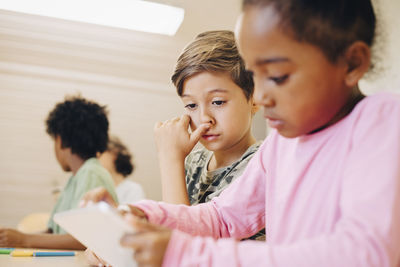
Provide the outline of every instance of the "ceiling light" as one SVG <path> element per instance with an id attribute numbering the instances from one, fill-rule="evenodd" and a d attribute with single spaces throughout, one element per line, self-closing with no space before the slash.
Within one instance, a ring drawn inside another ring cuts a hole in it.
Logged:
<path id="1" fill-rule="evenodd" d="M 0 9 L 8 10 L 25 13 L 82 22 L 134 30 L 153 33 L 164 34 L 171 36 L 175 34 L 182 22 L 184 17 L 184 9 L 163 4 L 139 0 L 33 0 L 4 0 L 0 2 Z"/>

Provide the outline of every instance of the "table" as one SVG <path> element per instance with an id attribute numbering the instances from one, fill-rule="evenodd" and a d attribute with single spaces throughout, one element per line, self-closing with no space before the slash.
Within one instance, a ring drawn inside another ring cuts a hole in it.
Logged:
<path id="1" fill-rule="evenodd" d="M 32 267 L 30 266 L 39 267 L 86 267 L 90 266 L 85 260 L 84 251 L 77 251 L 76 256 L 58 257 L 13 257 L 9 255 L 4 255 L 0 254 L 0 266 L 3 267 Z"/>

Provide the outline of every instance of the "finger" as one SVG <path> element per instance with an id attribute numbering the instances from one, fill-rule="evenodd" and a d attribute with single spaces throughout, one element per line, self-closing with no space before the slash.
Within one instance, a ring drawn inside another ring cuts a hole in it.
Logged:
<path id="1" fill-rule="evenodd" d="M 168 125 L 173 123 L 179 121 L 179 117 L 174 117 L 174 118 L 167 120 L 164 122 L 164 125 Z"/>
<path id="2" fill-rule="evenodd" d="M 114 200 L 108 191 L 103 187 L 99 187 L 90 191 L 83 196 L 79 204 L 80 207 L 83 207 L 87 205 L 90 201 L 96 203 L 102 201 L 106 202 L 112 206 L 116 207 L 116 204 Z"/>
<path id="3" fill-rule="evenodd" d="M 139 217 L 139 218 L 130 214 L 126 214 L 124 217 L 125 220 L 138 232 L 142 232 L 153 231 L 158 229 L 158 227 L 150 223 L 145 219 Z"/>
<path id="4" fill-rule="evenodd" d="M 134 258 L 139 265 L 142 266 L 146 266 L 152 262 L 153 258 L 153 256 L 150 250 L 146 249 L 145 250 L 139 251 L 135 251 L 134 256 Z"/>
<path id="5" fill-rule="evenodd" d="M 203 134 L 209 129 L 211 125 L 208 123 L 204 124 L 201 124 L 196 130 L 191 133 L 190 137 L 190 141 L 193 143 L 194 143 L 198 142 L 202 135 Z"/>
<path id="6" fill-rule="evenodd" d="M 156 129 L 160 128 L 163 124 L 163 123 L 159 121 L 155 123 L 154 129 Z"/>
<path id="7" fill-rule="evenodd" d="M 90 265 L 95 266 L 100 266 L 98 265 L 105 266 L 109 264 L 100 258 L 98 256 L 90 250 L 88 249 L 86 250 L 85 250 L 84 254 L 86 258 L 86 260 Z"/>
<path id="8" fill-rule="evenodd" d="M 148 240 L 147 235 L 146 233 L 130 233 L 122 236 L 120 243 L 122 246 L 131 248 L 135 250 L 136 251 L 140 251 L 144 249 L 147 245 Z"/>
<path id="9" fill-rule="evenodd" d="M 132 215 L 136 216 L 137 218 L 148 221 L 148 217 L 147 216 L 142 210 L 135 207 L 135 208 L 132 209 Z"/>
<path id="10" fill-rule="evenodd" d="M 181 116 L 180 121 L 184 126 L 186 128 L 190 127 L 189 126 L 190 121 L 191 119 L 189 115 L 185 114 Z"/>

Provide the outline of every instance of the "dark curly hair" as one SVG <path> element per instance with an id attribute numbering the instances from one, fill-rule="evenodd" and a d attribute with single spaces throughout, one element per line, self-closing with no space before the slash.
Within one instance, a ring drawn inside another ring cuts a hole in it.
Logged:
<path id="1" fill-rule="evenodd" d="M 113 136 L 114 137 L 111 137 L 109 141 L 107 150 L 116 155 L 116 158 L 114 162 L 114 165 L 117 172 L 125 177 L 129 176 L 133 171 L 134 167 L 132 163 L 132 156 L 128 149 L 117 137 Z"/>
<path id="2" fill-rule="evenodd" d="M 58 135 L 61 139 L 63 148 L 70 148 L 71 152 L 86 160 L 87 158 L 96 157 L 97 152 L 104 152 L 107 148 L 109 123 L 107 117 L 106 107 L 78 96 L 73 97 L 66 97 L 65 101 L 58 103 L 55 107 L 49 114 L 46 120 L 47 132 L 51 137 L 56 138 Z"/>

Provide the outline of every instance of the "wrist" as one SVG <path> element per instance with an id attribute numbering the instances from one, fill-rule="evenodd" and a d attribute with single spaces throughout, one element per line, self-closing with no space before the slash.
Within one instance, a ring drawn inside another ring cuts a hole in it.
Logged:
<path id="1" fill-rule="evenodd" d="M 187 155 L 186 156 L 183 152 L 182 154 L 178 153 L 158 153 L 158 158 L 161 163 L 162 161 L 169 162 L 180 162 L 184 161 Z"/>
<path id="2" fill-rule="evenodd" d="M 117 206 L 117 210 L 123 215 L 127 213 L 132 213 L 132 211 L 129 205 L 127 204 L 121 204 Z"/>
<path id="3" fill-rule="evenodd" d="M 28 248 L 33 247 L 32 245 L 31 238 L 34 237 L 30 234 L 26 234 L 22 233 L 21 238 L 21 247 Z"/>

